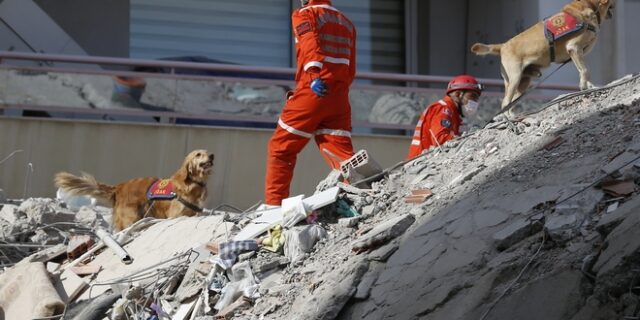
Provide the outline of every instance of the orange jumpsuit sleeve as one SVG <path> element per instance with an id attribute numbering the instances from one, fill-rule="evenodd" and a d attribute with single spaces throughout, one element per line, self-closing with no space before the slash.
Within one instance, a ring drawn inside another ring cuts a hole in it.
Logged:
<path id="1" fill-rule="evenodd" d="M 433 145 L 441 145 L 450 140 L 454 139 L 457 135 L 458 128 L 459 124 L 454 120 L 452 116 L 443 111 L 446 107 L 437 104 L 433 109 L 428 111 L 433 112 L 433 113 L 429 121 L 423 122 L 423 126 L 421 132 L 422 145 L 427 147 L 427 148 L 431 146 L 431 141 L 434 141 Z"/>
<path id="2" fill-rule="evenodd" d="M 320 37 L 319 39 L 317 22 L 313 13 L 311 10 L 302 11 L 298 10 L 293 13 L 292 18 L 292 24 L 297 44 L 299 61 L 297 62 L 305 72 L 312 67 L 317 67 L 322 69 L 324 56 L 321 52 Z"/>

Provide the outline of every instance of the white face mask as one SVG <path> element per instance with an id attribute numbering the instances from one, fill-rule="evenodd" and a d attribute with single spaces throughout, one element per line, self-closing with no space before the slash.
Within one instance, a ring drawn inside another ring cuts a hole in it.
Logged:
<path id="1" fill-rule="evenodd" d="M 463 104 L 462 110 L 465 116 L 470 117 L 470 116 L 474 116 L 477 112 L 479 105 L 480 104 L 476 101 L 470 100 L 464 105 Z"/>

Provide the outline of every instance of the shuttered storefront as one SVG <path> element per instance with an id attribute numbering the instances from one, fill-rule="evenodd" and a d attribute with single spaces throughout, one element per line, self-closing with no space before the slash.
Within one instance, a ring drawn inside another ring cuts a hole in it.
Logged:
<path id="1" fill-rule="evenodd" d="M 131 0 L 130 51 L 131 58 L 146 58 L 150 59 L 183 56 L 204 56 L 208 58 L 246 65 L 267 66 L 289 66 L 291 58 L 290 13 L 290 0 Z"/>
<path id="2" fill-rule="evenodd" d="M 297 0 L 131 0 L 130 53 L 132 58 L 144 58 L 151 59 L 184 56 L 204 56 L 208 58 L 247 65 L 289 67 L 293 66 L 290 18 L 292 2 L 298 4 Z M 358 32 L 358 71 L 404 72 L 405 47 L 404 32 L 404 1 L 394 0 L 333 0 L 334 6 L 346 13 L 356 25 Z"/>
<path id="3" fill-rule="evenodd" d="M 404 9 L 405 1 L 395 0 L 333 0 L 333 5 L 345 13 L 356 26 L 358 34 L 357 45 L 357 62 L 359 71 L 369 71 L 401 73 L 405 73 L 405 52 Z"/>

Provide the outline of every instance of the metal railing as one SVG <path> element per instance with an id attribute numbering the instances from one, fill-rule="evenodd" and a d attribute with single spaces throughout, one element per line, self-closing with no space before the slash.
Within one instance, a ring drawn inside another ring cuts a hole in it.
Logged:
<path id="1" fill-rule="evenodd" d="M 33 53 L 0 51 L 0 68 L 39 72 L 52 72 L 112 76 L 129 76 L 186 80 L 237 82 L 260 85 L 275 85 L 292 86 L 295 69 L 291 68 L 245 66 L 228 64 L 137 59 Z M 212 113 L 199 114 L 176 111 L 159 111 L 136 109 L 95 109 L 46 104 L 20 103 L 8 104 L 0 104 L 0 115 L 4 110 L 29 111 L 38 111 L 68 115 L 61 118 L 74 118 L 113 119 L 126 117 L 140 119 L 158 118 L 160 123 L 192 123 L 197 120 L 207 125 L 216 125 L 216 123 L 241 123 L 258 125 L 258 127 L 275 123 L 275 119 L 259 116 Z M 451 77 L 424 75 L 397 74 L 370 72 L 358 72 L 355 77 L 360 80 L 389 83 L 384 85 L 363 83 L 354 83 L 352 89 L 370 90 L 378 92 L 410 92 L 430 94 L 442 94 L 442 89 L 420 87 L 414 84 L 436 84 L 440 86 L 447 84 Z M 162 73 L 109 69 L 102 69 L 62 66 L 53 66 L 51 62 L 91 65 L 135 68 L 164 68 Z M 354 119 L 353 127 L 374 129 L 403 130 L 412 130 L 414 125 L 373 123 Z M 488 96 L 501 96 L 502 80 L 480 78 L 480 82 L 495 89 L 484 93 Z M 578 91 L 577 86 L 562 84 L 543 83 L 538 89 L 568 91 Z M 39 66 L 30 66 L 10 64 L 7 60 L 16 60 L 40 62 Z M 222 75 L 199 75 L 176 73 L 183 70 L 207 71 Z M 552 96 L 538 96 L 537 99 L 550 99 Z"/>
<path id="2" fill-rule="evenodd" d="M 185 79 L 190 76 L 172 74 L 177 69 L 202 70 L 218 72 L 227 72 L 281 76 L 289 76 L 293 79 L 296 70 L 292 68 L 248 66 L 229 64 L 190 62 L 159 60 L 154 60 L 87 56 L 79 56 L 18 52 L 0 51 L 0 60 L 17 60 L 40 61 L 44 62 L 51 61 L 69 63 L 106 65 L 117 66 L 166 68 L 172 71 L 166 77 Z M 357 72 L 356 78 L 362 80 L 370 80 L 417 83 L 435 83 L 446 84 L 451 80 L 450 76 L 417 75 L 409 74 L 399 74 L 372 72 Z M 552 83 L 543 83 L 537 89 L 573 91 L 580 89 L 575 85 Z M 110 70 L 73 70 L 85 73 L 113 75 L 126 75 L 131 73 L 126 71 Z M 488 87 L 504 87 L 504 80 L 496 79 L 479 78 L 480 83 Z M 69 71 L 74 69 L 65 69 L 49 67 L 39 67 L 51 71 Z M 198 76 L 191 76 L 191 78 L 212 78 L 217 80 L 222 77 Z M 277 84 L 283 81 L 274 79 L 267 82 Z M 134 73 L 139 75 L 142 73 Z"/>

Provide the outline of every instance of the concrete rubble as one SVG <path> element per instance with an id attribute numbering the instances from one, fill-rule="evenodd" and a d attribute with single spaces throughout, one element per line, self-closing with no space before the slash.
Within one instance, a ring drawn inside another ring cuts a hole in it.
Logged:
<path id="1" fill-rule="evenodd" d="M 50 299 L 51 312 L 59 312 L 60 302 L 65 306 L 65 319 L 93 310 L 102 310 L 97 319 L 206 319 L 632 319 L 640 316 L 640 197 L 637 186 L 640 181 L 640 126 L 640 79 L 630 78 L 616 86 L 569 97 L 549 108 L 514 122 L 501 120 L 388 171 L 381 179 L 362 189 L 340 183 L 334 174 L 319 184 L 315 196 L 291 197 L 292 208 L 240 213 L 215 211 L 213 215 L 169 220 L 145 220 L 113 236 L 133 259 L 127 265 L 109 248 L 98 249 L 102 243 L 93 234 L 105 225 L 108 211 L 92 205 L 72 210 L 56 199 L 3 200 L 0 216 L 3 273 L 0 282 L 29 266 L 37 266 L 61 294 Z M 97 243 L 84 249 L 80 244 L 87 234 Z M 78 249 L 69 258 L 69 243 L 87 252 L 78 258 Z M 256 92 L 238 90 L 234 92 L 251 98 Z M 22 282 L 24 293 L 33 290 L 33 284 Z M 396 105 L 411 105 L 407 100 Z"/>

